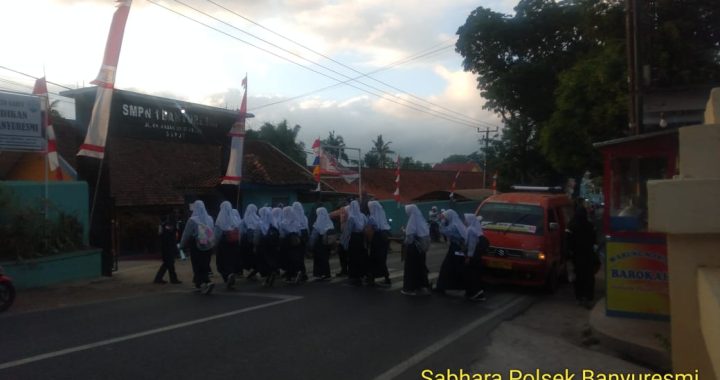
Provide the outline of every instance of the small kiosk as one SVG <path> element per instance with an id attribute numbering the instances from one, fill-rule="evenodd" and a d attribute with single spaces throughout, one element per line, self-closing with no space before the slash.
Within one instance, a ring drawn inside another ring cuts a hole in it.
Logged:
<path id="1" fill-rule="evenodd" d="M 661 131 L 622 138 L 593 144 L 602 152 L 604 162 L 603 193 L 605 201 L 603 219 L 603 229 L 606 236 L 606 309 L 609 316 L 664 320 L 669 320 L 670 311 L 669 307 L 667 254 L 665 234 L 648 231 L 647 180 L 670 179 L 676 174 L 678 163 L 678 129 L 670 129 Z"/>

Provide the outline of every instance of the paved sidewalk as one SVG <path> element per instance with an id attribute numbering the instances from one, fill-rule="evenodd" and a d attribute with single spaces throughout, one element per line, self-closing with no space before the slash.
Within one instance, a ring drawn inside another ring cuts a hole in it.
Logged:
<path id="1" fill-rule="evenodd" d="M 113 273 L 113 277 L 99 277 L 95 279 L 83 280 L 34 289 L 19 290 L 14 304 L 6 313 L 20 313 L 32 311 L 46 310 L 55 308 L 109 300 L 175 290 L 181 288 L 192 289 L 192 271 L 190 261 L 176 261 L 176 269 L 179 279 L 184 283 L 179 285 L 167 284 L 153 284 L 154 277 L 162 262 L 158 260 L 121 260 L 118 265 L 120 269 Z"/>

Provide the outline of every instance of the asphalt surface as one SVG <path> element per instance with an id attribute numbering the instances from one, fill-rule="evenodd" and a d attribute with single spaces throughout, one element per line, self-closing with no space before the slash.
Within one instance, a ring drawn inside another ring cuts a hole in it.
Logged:
<path id="1" fill-rule="evenodd" d="M 211 296 L 199 295 L 184 285 L 168 293 L 153 294 L 43 311 L 0 316 L 0 379 L 135 379 L 234 378 L 257 379 L 418 379 L 423 369 L 441 370 L 466 367 L 475 361 L 489 334 L 498 324 L 528 308 L 539 297 L 537 292 L 493 288 L 485 303 L 468 302 L 459 294 L 408 297 L 401 295 L 402 264 L 396 251 L 387 259 L 394 285 L 388 288 L 350 286 L 343 277 L 327 283 L 312 282 L 300 285 L 277 284 L 274 288 L 264 288 L 260 284 L 240 280 L 237 291 L 227 291 L 220 283 Z M 435 245 L 428 258 L 431 278 L 435 278 L 444 254 L 442 245 Z"/>

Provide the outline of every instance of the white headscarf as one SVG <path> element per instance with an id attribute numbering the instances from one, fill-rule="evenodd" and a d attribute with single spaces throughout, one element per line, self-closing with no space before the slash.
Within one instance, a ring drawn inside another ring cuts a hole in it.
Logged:
<path id="1" fill-rule="evenodd" d="M 390 230 L 391 228 L 389 224 L 384 210 L 382 206 L 379 202 L 375 201 L 369 201 L 368 205 L 370 212 L 370 218 L 374 223 L 378 230 Z"/>
<path id="2" fill-rule="evenodd" d="M 351 232 L 361 230 L 364 228 L 367 222 L 367 217 L 360 211 L 360 207 L 358 201 L 354 200 L 349 204 L 348 216 L 348 220 L 347 222 L 351 228 Z"/>
<path id="3" fill-rule="evenodd" d="M 305 214 L 302 206 L 299 202 L 295 202 L 291 205 L 296 215 L 296 219 L 300 224 L 300 228 L 302 229 L 309 230 L 308 219 Z"/>
<path id="4" fill-rule="evenodd" d="M 427 223 L 423 217 L 421 212 L 418 207 L 414 204 L 409 204 L 405 206 L 405 211 L 408 216 L 408 221 L 405 230 L 406 235 L 415 235 L 421 237 L 429 236 L 429 229 Z"/>
<path id="5" fill-rule="evenodd" d="M 281 223 L 283 218 L 283 213 L 281 208 L 277 207 L 271 209 L 273 225 L 274 227 L 279 229 Z"/>
<path id="6" fill-rule="evenodd" d="M 478 237 L 483 235 L 483 231 L 481 226 L 477 218 L 474 214 L 470 213 L 466 213 L 464 216 L 465 222 L 467 225 L 467 232 L 465 236 L 465 241 L 467 248 L 467 252 L 468 256 L 474 256 L 474 255 L 478 240 Z"/>
<path id="7" fill-rule="evenodd" d="M 192 205 L 192 209 L 193 211 L 190 219 L 191 219 L 197 224 L 202 224 L 206 226 L 210 227 L 214 226 L 214 222 L 212 217 L 208 214 L 205 206 L 203 200 L 196 200 Z"/>
<path id="8" fill-rule="evenodd" d="M 452 228 L 454 226 L 458 233 L 460 237 L 465 238 L 466 234 L 466 229 L 465 225 L 456 212 L 451 209 L 449 209 L 444 212 L 446 219 L 448 223 L 448 228 Z"/>
<path id="9" fill-rule="evenodd" d="M 242 225 L 242 219 L 238 210 L 233 208 L 232 210 L 232 214 L 238 228 Z"/>
<path id="10" fill-rule="evenodd" d="M 466 236 L 470 236 L 471 234 L 477 236 L 483 236 L 484 234 L 483 230 L 479 221 L 475 214 L 469 213 L 465 213 L 464 216 L 467 227 Z"/>
<path id="11" fill-rule="evenodd" d="M 232 205 L 227 201 L 223 201 L 220 205 L 220 210 L 216 219 L 215 225 L 224 231 L 229 231 L 237 228 L 239 225 L 233 216 L 232 210 Z"/>
<path id="12" fill-rule="evenodd" d="M 323 235 L 329 230 L 334 228 L 333 224 L 329 217 L 327 210 L 323 207 L 319 207 L 316 211 L 317 217 L 313 227 L 319 234 Z"/>
<path id="13" fill-rule="evenodd" d="M 249 204 L 246 208 L 243 221 L 244 223 L 244 228 L 247 230 L 255 230 L 260 229 L 261 221 L 257 213 L 257 207 L 253 204 Z"/>
<path id="14" fill-rule="evenodd" d="M 269 229 L 274 223 L 272 213 L 270 207 L 262 207 L 259 211 L 260 227 L 262 234 L 265 235 L 268 233 Z"/>
<path id="15" fill-rule="evenodd" d="M 297 219 L 296 211 L 291 206 L 287 206 L 282 209 L 282 220 L 280 224 L 280 229 L 282 237 L 292 233 L 300 233 L 301 225 Z"/>

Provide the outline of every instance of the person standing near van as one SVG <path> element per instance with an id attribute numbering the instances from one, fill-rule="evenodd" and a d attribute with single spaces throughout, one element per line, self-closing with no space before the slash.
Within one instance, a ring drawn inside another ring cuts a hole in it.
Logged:
<path id="1" fill-rule="evenodd" d="M 428 270 L 426 264 L 426 253 L 430 246 L 430 233 L 426 222 L 417 206 L 413 204 L 405 205 L 405 211 L 408 217 L 408 221 L 405 227 L 405 238 L 403 242 L 405 249 L 405 255 L 403 277 L 403 286 L 400 294 L 411 296 L 421 294 L 425 295 L 429 294 L 430 284 L 428 278 Z"/>
<path id="2" fill-rule="evenodd" d="M 599 260 L 596 255 L 594 248 L 596 241 L 596 236 L 593 224 L 588 219 L 587 209 L 582 205 L 577 205 L 575 214 L 567 229 L 568 245 L 576 276 L 574 284 L 575 296 L 579 305 L 590 308 L 594 297 L 595 273 L 599 264 Z"/>
<path id="3" fill-rule="evenodd" d="M 466 293 L 465 295 L 468 300 L 475 301 L 485 301 L 485 293 L 483 287 L 481 276 L 481 256 L 486 253 L 489 246 L 489 241 L 484 235 L 482 228 L 479 221 L 475 215 L 471 213 L 464 214 L 465 223 L 467 226 L 465 242 L 464 273 L 464 278 Z"/>
<path id="4" fill-rule="evenodd" d="M 442 294 L 445 290 L 455 289 L 464 289 L 463 273 L 465 262 L 463 246 L 465 241 L 466 233 L 466 227 L 460 219 L 457 213 L 454 210 L 450 209 L 444 212 L 444 220 L 441 229 L 441 233 L 446 237 L 449 242 L 448 250 L 441 266 L 437 284 L 435 290 Z"/>
<path id="5" fill-rule="evenodd" d="M 214 223 L 213 218 L 208 214 L 203 201 L 197 200 L 192 205 L 192 215 L 188 221 L 184 229 L 180 244 L 181 249 L 188 249 L 191 253 L 191 260 L 193 271 L 193 281 L 196 287 L 204 294 L 210 294 L 214 288 L 214 284 L 209 279 L 211 255 L 215 244 Z"/>

